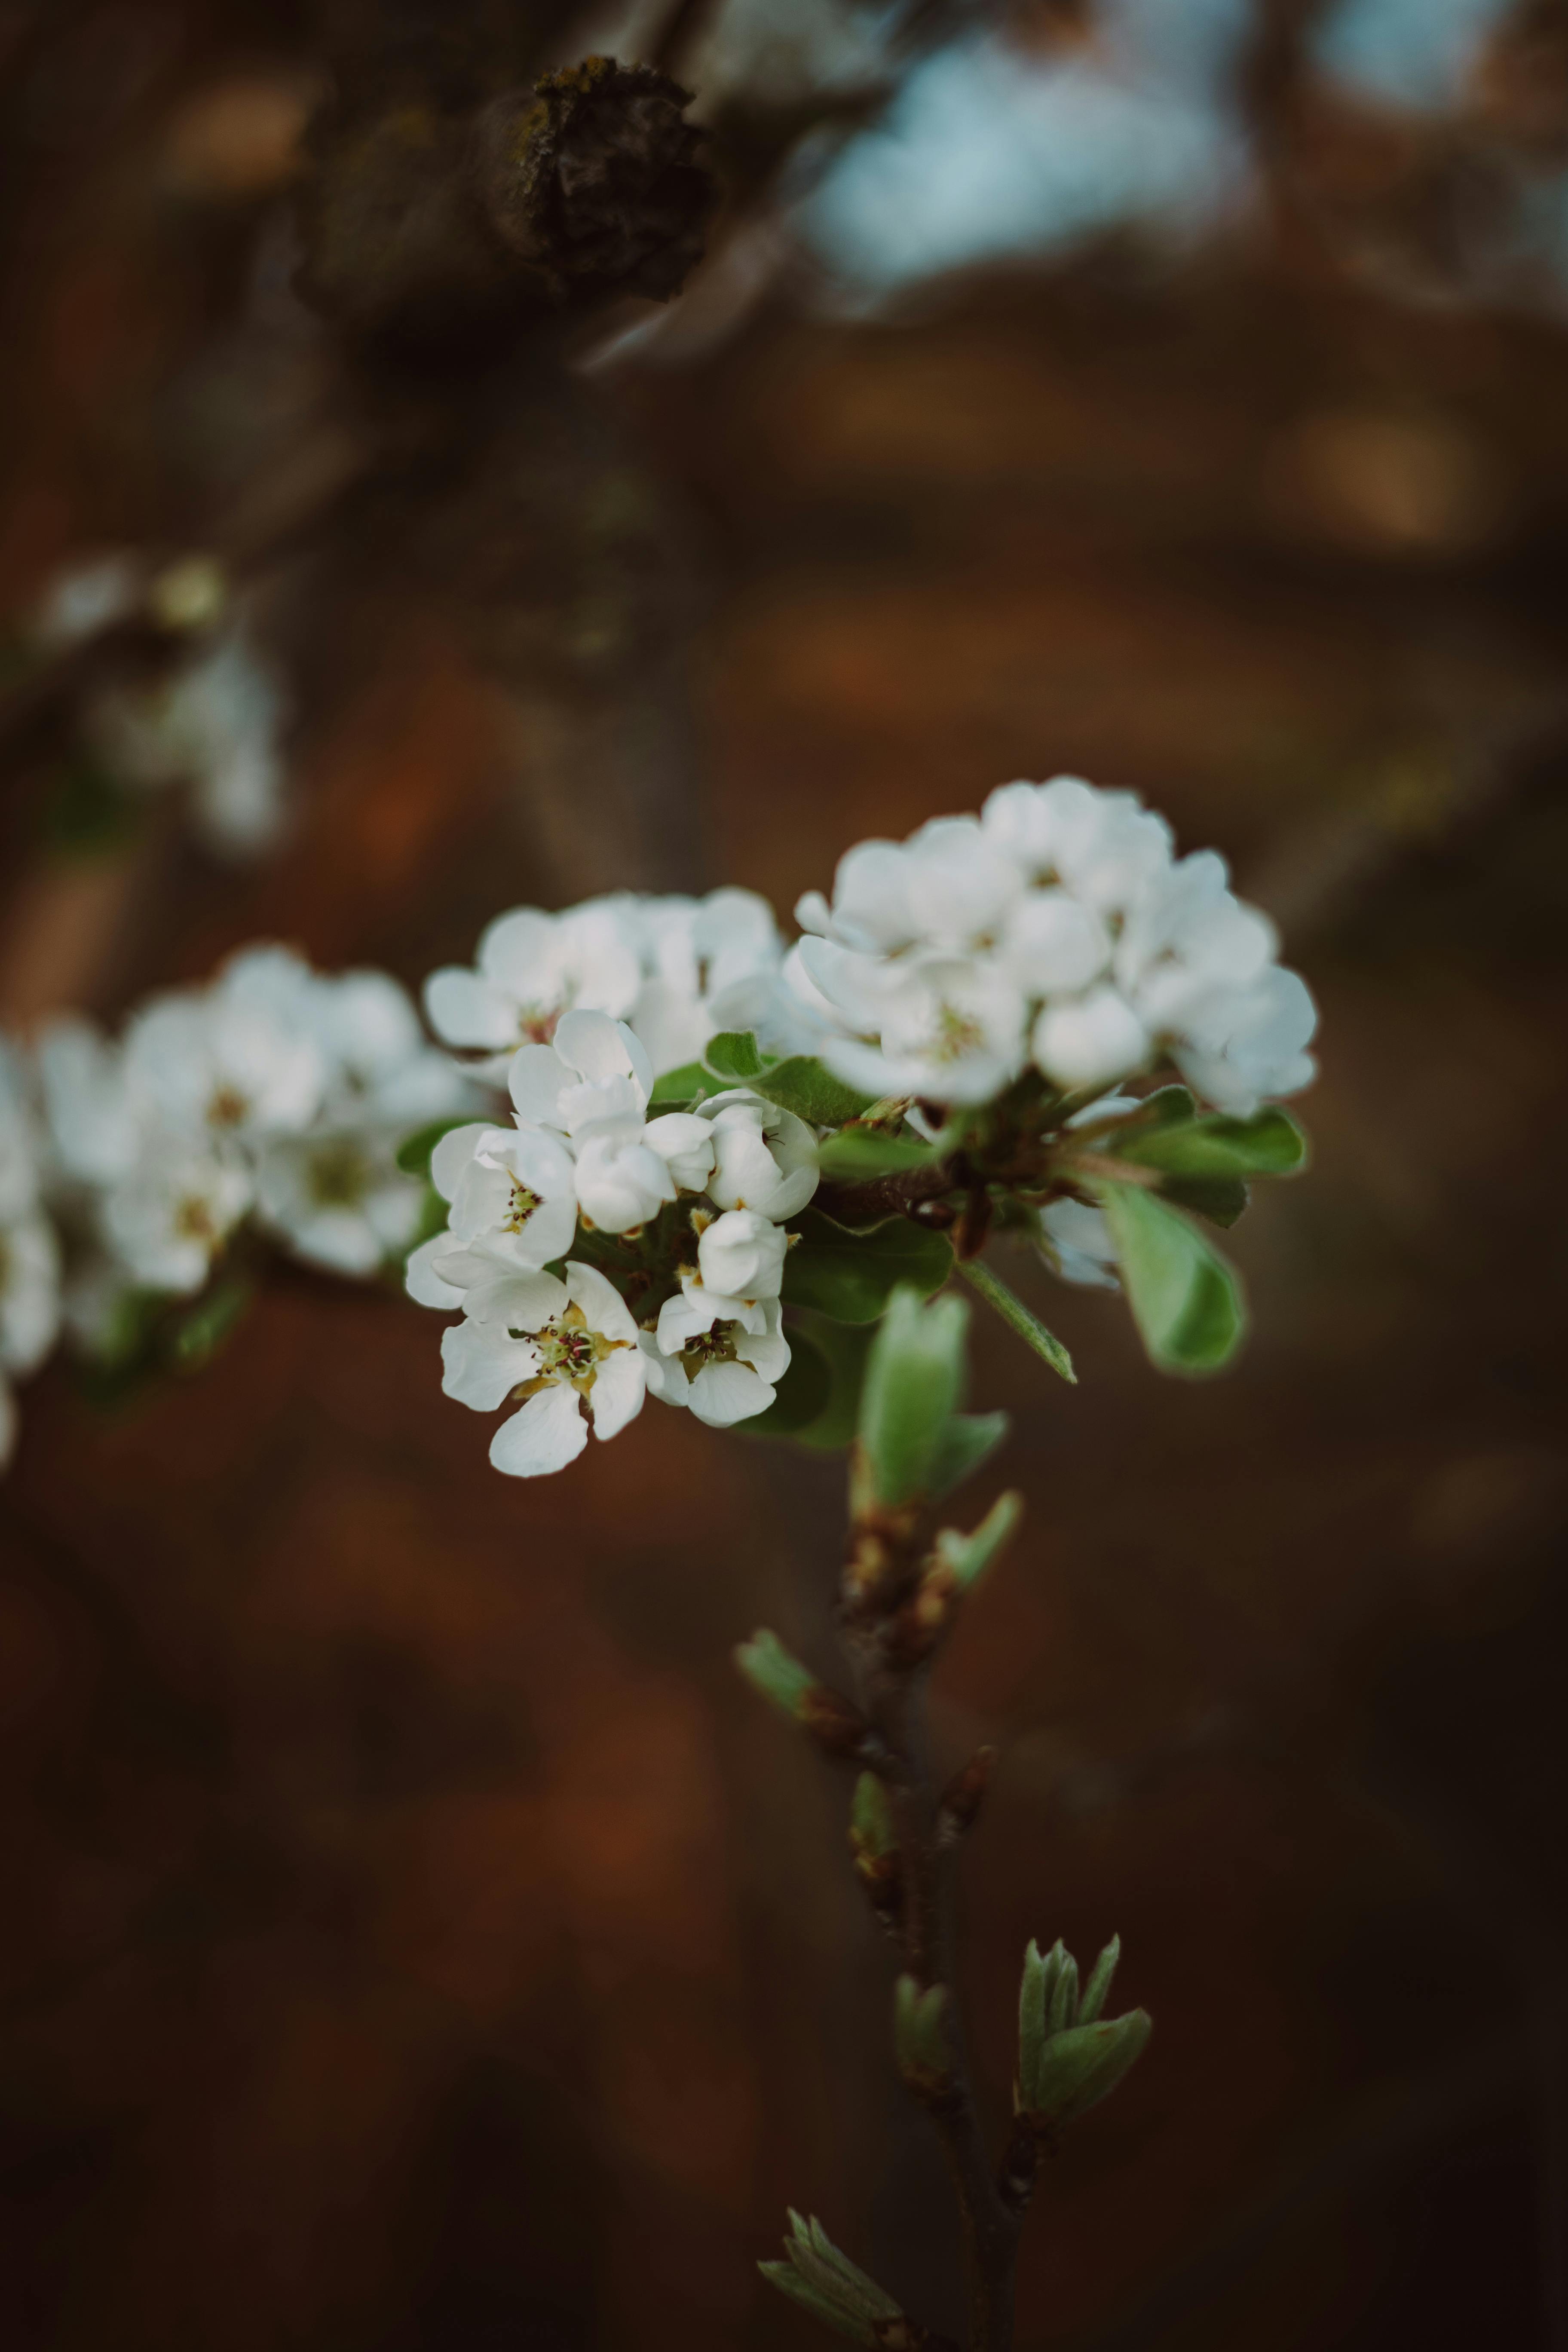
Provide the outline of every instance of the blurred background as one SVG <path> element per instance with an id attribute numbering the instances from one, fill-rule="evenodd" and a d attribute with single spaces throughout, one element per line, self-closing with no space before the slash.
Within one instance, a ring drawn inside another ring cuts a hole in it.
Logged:
<path id="1" fill-rule="evenodd" d="M 107 1018 L 258 936 L 418 981 L 508 904 L 740 881 L 787 909 L 849 844 L 1063 769 L 1144 792 L 1276 917 L 1325 1014 L 1310 1173 L 1263 1197 L 1234 1236 L 1256 1322 L 1241 1368 L 1208 1386 L 1160 1381 L 1115 1299 L 1035 1286 L 1082 1381 L 1056 1384 L 998 1327 L 977 1331 L 976 1402 L 1009 1405 L 1027 1530 L 964 1621 L 935 1685 L 943 1749 L 997 1740 L 1005 1769 L 964 1860 L 967 1987 L 992 2116 L 1005 2112 L 1025 1939 L 1123 1940 L 1122 1988 L 1157 2019 L 1151 2056 L 1052 2163 L 1026 2236 L 1019 2343 L 1062 2352 L 1568 2346 L 1568 1593 L 1563 1581 L 1568 846 L 1568 18 L 1548 0 L 708 1 L 587 18 L 545 4 L 16 0 L 0 10 L 0 278 L 5 306 L 0 597 L 20 644 L 0 691 L 0 1018 L 20 1031 L 63 1006 Z M 534 1487 L 487 1469 L 488 1424 L 441 1399 L 433 1321 L 362 1286 L 281 1281 L 205 1370 L 103 1412 L 58 1364 L 32 1382 L 0 1507 L 6 2341 L 56 2352 L 473 2352 L 804 2345 L 810 2326 L 756 2278 L 793 2202 L 934 2324 L 959 2327 L 946 2187 L 887 2051 L 886 1959 L 847 1866 L 846 1787 L 737 1685 L 730 1646 L 763 1621 L 829 1668 L 840 1466 L 650 1412 L 611 1450 Z M 428 46 L 434 26 L 550 68 L 597 48 L 658 58 L 695 89 L 725 195 L 684 296 L 617 304 L 536 341 L 483 388 L 367 358 L 296 296 L 293 186 L 328 62 Z M 123 548 L 216 555 L 238 581 L 278 740 L 243 805 L 108 784 L 85 751 L 93 654 L 66 630 L 40 667 L 35 616 L 65 567 Z"/>

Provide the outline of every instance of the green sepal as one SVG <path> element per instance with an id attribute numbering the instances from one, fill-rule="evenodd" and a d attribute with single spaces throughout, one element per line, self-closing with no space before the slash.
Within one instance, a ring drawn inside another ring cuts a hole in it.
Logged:
<path id="1" fill-rule="evenodd" d="M 821 1174 L 836 1181 L 855 1182 L 922 1169 L 934 1164 L 940 1155 L 937 1146 L 922 1139 L 892 1135 L 867 1127 L 849 1127 L 826 1139 L 820 1149 Z"/>
<path id="2" fill-rule="evenodd" d="M 1218 1370 L 1236 1351 L 1245 1329 L 1245 1314 L 1237 1275 L 1184 1216 L 1142 1187 L 1103 1180 L 1091 1187 L 1104 1212 L 1136 1324 L 1151 1360 L 1163 1370 L 1197 1374 Z"/>
<path id="3" fill-rule="evenodd" d="M 1011 1328 L 1068 1383 L 1077 1385 L 1077 1376 L 1068 1351 L 1035 1314 L 986 1265 L 976 1259 L 959 1262 L 958 1272 Z"/>
<path id="4" fill-rule="evenodd" d="M 855 1233 L 816 1210 L 807 1209 L 798 1221 L 799 1240 L 790 1250 L 783 1268 L 782 1297 L 785 1304 L 807 1307 L 846 1323 L 865 1323 L 878 1319 L 899 1285 L 910 1286 L 923 1297 L 938 1290 L 952 1270 L 952 1251 L 945 1236 L 898 1216 L 867 1230 Z"/>
<path id="5" fill-rule="evenodd" d="M 466 1112 L 436 1118 L 408 1136 L 399 1148 L 395 1156 L 397 1167 L 405 1174 L 429 1180 L 433 1150 L 445 1135 L 459 1127 L 473 1123 L 473 1113 Z"/>
<path id="6" fill-rule="evenodd" d="M 1000 1496 L 976 1528 L 967 1536 L 952 1528 L 942 1528 L 935 1538 L 935 1549 L 942 1562 L 951 1570 L 961 1589 L 970 1590 L 982 1577 L 1016 1530 L 1024 1512 L 1023 1496 L 1014 1489 Z"/>
<path id="7" fill-rule="evenodd" d="M 1307 1162 L 1307 1142 L 1303 1131 L 1284 1109 L 1270 1105 L 1246 1118 L 1214 1114 L 1171 1124 L 1161 1123 L 1146 1128 L 1130 1122 L 1131 1132 L 1111 1129 L 1104 1137 L 1104 1147 L 1117 1158 L 1184 1178 L 1281 1176 L 1298 1172 Z"/>
<path id="8" fill-rule="evenodd" d="M 963 1301 L 950 1295 L 923 1305 L 917 1291 L 905 1286 L 894 1290 L 868 1361 L 858 1431 L 878 1502 L 893 1508 L 934 1492 L 938 1461 L 961 1394 L 964 1373 L 968 1311 Z"/>

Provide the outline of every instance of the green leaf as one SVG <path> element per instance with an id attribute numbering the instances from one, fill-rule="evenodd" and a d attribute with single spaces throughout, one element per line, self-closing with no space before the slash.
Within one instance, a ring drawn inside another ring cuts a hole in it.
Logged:
<path id="1" fill-rule="evenodd" d="M 435 1148 L 446 1134 L 461 1126 L 473 1123 L 473 1112 L 466 1111 L 433 1120 L 406 1138 L 396 1152 L 396 1164 L 402 1171 L 412 1176 L 429 1178 L 431 1159 Z"/>
<path id="2" fill-rule="evenodd" d="M 811 1340 L 794 1329 L 790 1330 L 791 1361 L 776 1384 L 773 1402 L 760 1413 L 736 1424 L 742 1433 L 774 1437 L 797 1436 L 824 1414 L 832 1394 L 833 1376 L 827 1359 Z"/>
<path id="3" fill-rule="evenodd" d="M 175 1368 L 184 1372 L 197 1370 L 210 1360 L 231 1335 L 249 1307 L 255 1295 L 255 1286 L 247 1276 L 232 1276 L 220 1280 L 171 1328 L 167 1352 Z"/>
<path id="4" fill-rule="evenodd" d="M 1205 1218 L 1206 1222 L 1226 1230 L 1235 1223 L 1247 1207 L 1250 1197 L 1248 1185 L 1241 1179 L 1223 1177 L 1169 1177 L 1159 1187 L 1160 1197 Z"/>
<path id="5" fill-rule="evenodd" d="M 958 1272 L 1016 1333 L 1067 1382 L 1077 1385 L 1077 1378 L 1068 1351 L 1035 1314 L 986 1265 L 975 1259 L 959 1262 Z"/>
<path id="6" fill-rule="evenodd" d="M 798 1442 L 822 1451 L 848 1447 L 858 1429 L 865 1367 L 877 1328 L 871 1324 L 850 1325 L 797 1309 L 788 1330 L 793 1349 L 797 1330 L 804 1332 L 827 1366 L 831 1381 L 827 1399 L 816 1418 L 795 1433 Z"/>
<path id="7" fill-rule="evenodd" d="M 929 1492 L 933 1499 L 939 1499 L 971 1477 L 1009 1433 L 1010 1419 L 1004 1410 L 983 1415 L 953 1414 L 943 1431 L 930 1472 Z"/>
<path id="8" fill-rule="evenodd" d="M 1120 1958 L 1120 1936 L 1114 1936 L 1100 1953 L 1085 1988 L 1079 2008 L 1079 2022 L 1087 2024 L 1097 2021 L 1101 2014 Z"/>
<path id="9" fill-rule="evenodd" d="M 1012 1489 L 1000 1496 L 977 1528 L 967 1536 L 951 1528 L 940 1529 L 934 1548 L 944 1564 L 951 1570 L 961 1588 L 969 1591 L 980 1579 L 1016 1530 L 1023 1513 L 1023 1496 Z"/>
<path id="10" fill-rule="evenodd" d="M 1047 1964 L 1033 1937 L 1026 1948 L 1020 1986 L 1019 2016 L 1018 2099 L 1025 2107 L 1034 2094 L 1047 2035 L 1046 2019 L 1048 1997 Z"/>
<path id="11" fill-rule="evenodd" d="M 1093 1186 L 1107 1220 L 1133 1315 L 1151 1360 L 1163 1369 L 1185 1374 L 1216 1370 L 1237 1350 L 1245 1328 L 1245 1315 L 1237 1276 L 1184 1215 L 1142 1187 L 1105 1180 Z"/>
<path id="12" fill-rule="evenodd" d="M 964 1374 L 968 1310 L 961 1299 L 948 1295 L 926 1306 L 914 1289 L 903 1286 L 894 1292 L 868 1361 L 858 1433 L 879 1500 L 895 1508 L 933 1491 L 933 1473 L 944 1435 L 959 1401 Z"/>
<path id="13" fill-rule="evenodd" d="M 1302 1130 L 1285 1110 L 1272 1105 L 1246 1118 L 1209 1116 L 1122 1134 L 1111 1129 L 1104 1139 L 1105 1148 L 1119 1158 L 1181 1177 L 1224 1178 L 1291 1174 L 1305 1165 L 1308 1146 Z"/>
<path id="14" fill-rule="evenodd" d="M 663 1074 L 656 1079 L 649 1099 L 649 1108 L 665 1109 L 687 1106 L 704 1097 L 714 1091 L 712 1080 L 700 1062 L 693 1062 Z"/>
<path id="15" fill-rule="evenodd" d="M 820 1164 L 823 1175 L 839 1181 L 855 1182 L 932 1166 L 939 1155 L 935 1146 L 918 1139 L 895 1136 L 865 1128 L 849 1128 L 827 1139 L 821 1147 Z"/>
<path id="16" fill-rule="evenodd" d="M 855 1324 L 873 1321 L 883 1313 L 892 1292 L 902 1283 L 926 1297 L 938 1289 L 952 1270 L 952 1252 L 946 1237 L 903 1218 L 889 1219 L 871 1229 L 855 1233 L 816 1210 L 806 1210 L 799 1220 L 800 1241 L 790 1249 L 784 1264 L 781 1296 L 787 1304 L 812 1308 L 837 1320 Z"/>
<path id="17" fill-rule="evenodd" d="M 787 1651 L 770 1629 L 759 1628 L 749 1642 L 737 1645 L 732 1654 L 736 1666 L 755 1690 L 792 1720 L 800 1721 L 818 1684 L 811 1672 Z"/>
<path id="18" fill-rule="evenodd" d="M 709 1042 L 704 1054 L 703 1066 L 708 1073 L 731 1086 L 749 1084 L 769 1066 L 767 1059 L 761 1053 L 754 1032 L 718 1032 Z"/>
<path id="19" fill-rule="evenodd" d="M 1152 2024 L 1146 2011 L 1139 2009 L 1112 2021 L 1083 2024 L 1047 2036 L 1032 2082 L 1022 2086 L 1026 2111 L 1054 2126 L 1077 2118 L 1114 2089 L 1139 2057 L 1149 2041 Z"/>
<path id="20" fill-rule="evenodd" d="M 814 1057 L 791 1056 L 773 1064 L 761 1076 L 746 1081 L 756 1093 L 816 1127 L 839 1128 L 872 1108 L 875 1099 L 837 1078 Z"/>

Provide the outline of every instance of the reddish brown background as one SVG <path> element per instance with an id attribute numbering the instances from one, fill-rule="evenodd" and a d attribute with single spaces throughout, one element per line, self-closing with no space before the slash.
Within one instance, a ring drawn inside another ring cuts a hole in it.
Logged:
<path id="1" fill-rule="evenodd" d="M 1020 2343 L 1066 2352 L 1563 2346 L 1565 2284 L 1563 1367 L 1568 346 L 1552 325 L 1500 310 L 1415 309 L 1258 248 L 1152 278 L 1104 257 L 1046 277 L 975 284 L 896 324 L 813 323 L 773 304 L 714 356 L 601 373 L 579 389 L 673 513 L 700 594 L 690 663 L 701 843 L 670 879 L 744 881 L 786 907 L 849 843 L 1062 767 L 1146 790 L 1278 913 L 1325 1010 L 1312 1172 L 1260 1202 L 1235 1238 L 1257 1324 L 1242 1367 L 1211 1386 L 1159 1381 L 1113 1300 L 1031 1289 L 1078 1357 L 1081 1386 L 1056 1386 L 997 1328 L 977 1331 L 975 1395 L 1016 1416 L 1004 1469 L 1029 1496 L 1027 1531 L 963 1625 L 936 1685 L 943 1746 L 997 1738 L 1005 1769 L 964 1864 L 969 1995 L 991 2107 L 1005 2105 L 1017 1961 L 1026 1937 L 1124 1937 L 1123 1986 L 1158 2021 L 1148 2061 L 1053 2164 L 1026 2243 Z M 56 1367 L 27 1389 L 21 1454 L 0 1494 L 6 2343 L 62 2352 L 477 2352 L 584 2347 L 784 2347 L 810 2333 L 754 2274 L 795 2202 L 935 2322 L 952 2326 L 950 2229 L 936 2161 L 890 2081 L 883 1954 L 853 1892 L 841 1837 L 846 1790 L 734 1684 L 729 1647 L 763 1619 L 829 1665 L 837 1468 L 657 1412 L 549 1485 L 511 1486 L 485 1466 L 489 1425 L 440 1398 L 433 1319 L 346 1287 L 286 1284 L 201 1377 L 103 1417 Z M 259 933 L 417 978 L 505 903 L 557 894 L 577 846 L 541 848 L 536 709 L 501 701 L 438 591 L 347 572 L 313 653 L 299 740 L 300 823 L 274 862 L 235 876 L 163 821 L 119 859 L 63 868 L 33 846 L 37 777 L 12 779 L 2 961 L 13 1016 L 73 998 L 109 1013 Z M 11 164 L 3 569 L 14 604 L 71 548 L 174 528 L 179 478 L 147 421 L 202 337 L 230 217 L 107 202 L 88 123 Z M 1355 433 L 1437 428 L 1490 486 L 1484 527 L 1391 530 Z M 199 13 L 122 109 L 125 179 L 228 49 Z M 594 830 L 593 755 L 564 771 Z M 85 11 L 95 39 L 147 18 Z"/>

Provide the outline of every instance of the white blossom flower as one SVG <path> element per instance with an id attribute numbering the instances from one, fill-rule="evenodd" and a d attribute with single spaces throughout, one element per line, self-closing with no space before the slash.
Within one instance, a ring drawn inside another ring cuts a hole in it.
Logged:
<path id="1" fill-rule="evenodd" d="M 553 1044 L 523 1045 L 510 1058 L 508 1084 L 518 1118 L 523 1123 L 553 1129 L 573 1137 L 595 1123 L 628 1120 L 641 1126 L 653 1080 L 646 1051 L 627 1025 L 595 1011 L 577 1011 L 562 1015 Z"/>
<path id="2" fill-rule="evenodd" d="M 778 1223 L 799 1213 L 812 1198 L 819 1180 L 819 1147 L 811 1129 L 800 1118 L 743 1088 L 725 1091 L 703 1100 L 694 1116 L 710 1129 L 712 1166 L 705 1186 L 709 1195 L 720 1210 L 755 1209 Z"/>
<path id="3" fill-rule="evenodd" d="M 702 1287 L 724 1300 L 749 1302 L 778 1297 L 789 1239 L 781 1226 L 753 1209 L 737 1209 L 723 1213 L 704 1227 L 698 1244 L 698 1267 Z"/>
<path id="4" fill-rule="evenodd" d="M 711 1037 L 721 1030 L 755 1030 L 765 1049 L 788 1050 L 795 1041 L 794 1028 L 781 1024 L 779 977 L 784 949 L 773 911 L 765 900 L 749 890 L 724 887 L 701 898 L 648 898 L 635 901 L 645 979 L 627 1019 L 647 1051 L 656 1076 L 699 1059 Z"/>
<path id="5" fill-rule="evenodd" d="M 654 1218 L 664 1204 L 676 1199 L 677 1185 L 668 1160 L 646 1142 L 640 1122 L 609 1120 L 595 1123 L 578 1136 L 575 1171 L 577 1201 L 585 1225 L 618 1234 L 634 1233 Z"/>
<path id="6" fill-rule="evenodd" d="M 810 892 L 795 910 L 805 934 L 784 962 L 784 983 L 829 1068 L 873 1094 L 907 1094 L 934 1104 L 979 1105 L 1004 1092 L 1031 1058 L 1053 1085 L 1072 1092 L 1129 1076 L 1168 1055 L 1211 1103 L 1239 1111 L 1310 1081 L 1311 1000 L 1302 982 L 1278 967 L 1273 927 L 1230 893 L 1224 861 L 1210 852 L 1175 862 L 1170 827 L 1130 793 L 1100 791 L 1074 777 L 1011 783 L 990 794 L 980 817 L 936 820 L 902 843 L 865 842 L 840 859 L 832 903 Z"/>
<path id="7" fill-rule="evenodd" d="M 151 1289 L 190 1295 L 203 1286 L 216 1255 L 252 1201 L 252 1181 L 236 1159 L 195 1141 L 168 1139 L 150 1149 L 133 1171 L 107 1192 L 101 1213 L 106 1236 L 135 1283 Z"/>
<path id="8" fill-rule="evenodd" d="M 253 854 L 276 839 L 284 822 L 286 774 L 280 739 L 288 712 L 279 683 L 245 629 L 237 625 L 209 643 L 198 657 L 157 687 L 108 688 L 96 698 L 89 712 L 89 729 L 100 752 L 118 774 L 143 788 L 186 782 L 192 786 L 197 819 L 215 847 L 232 855 Z"/>
<path id="9" fill-rule="evenodd" d="M 443 1137 L 431 1158 L 432 1181 L 450 1203 L 447 1232 L 415 1253 L 441 1282 L 464 1291 L 508 1274 L 536 1270 L 565 1255 L 577 1229 L 576 1173 L 570 1151 L 559 1136 L 532 1127 L 469 1126 Z"/>
<path id="10" fill-rule="evenodd" d="M 790 1363 L 789 1343 L 781 1331 L 779 1301 L 771 1298 L 744 1319 L 724 1316 L 721 1302 L 689 1280 L 661 1308 L 655 1332 L 642 1334 L 650 1389 L 665 1403 L 687 1407 L 710 1426 L 728 1426 L 763 1412 L 774 1400 L 775 1385 Z"/>
<path id="11" fill-rule="evenodd" d="M 422 1206 L 422 1187 L 397 1167 L 395 1154 L 401 1133 L 376 1134 L 364 1127 L 315 1129 L 307 1136 L 277 1139 L 261 1148 L 256 1170 L 256 1200 L 262 1220 L 303 1260 L 348 1276 L 370 1276 L 405 1249 L 417 1228 Z"/>
<path id="12" fill-rule="evenodd" d="M 665 1113 L 649 1121 L 642 1130 L 642 1142 L 664 1160 L 678 1190 L 700 1192 L 706 1187 L 714 1165 L 714 1135 L 709 1121 L 695 1113 Z"/>
<path id="13" fill-rule="evenodd" d="M 60 1320 L 60 1250 L 53 1225 L 41 1210 L 32 1209 L 0 1224 L 0 1366 L 12 1374 L 26 1374 L 37 1369 L 55 1341 Z"/>
<path id="14" fill-rule="evenodd" d="M 1030 1039 L 1035 1061 L 1045 1075 L 1060 1087 L 1073 1090 L 1122 1077 L 1139 1069 L 1149 1057 L 1152 1042 L 1140 1016 L 1113 986 L 1104 983 L 1083 995 L 1055 999 L 1042 1007 Z"/>
<path id="15" fill-rule="evenodd" d="M 91 1186 L 110 1183 L 132 1168 L 138 1152 L 138 1124 L 125 1074 L 122 1053 L 83 1018 L 61 1015 L 47 1024 L 38 1038 L 36 1055 L 50 1148 L 58 1174 L 71 1182 Z"/>
<path id="16" fill-rule="evenodd" d="M 542 1272 L 509 1276 L 471 1296 L 469 1314 L 443 1335 L 444 1391 L 476 1411 L 494 1411 L 510 1398 L 521 1398 L 521 1408 L 497 1429 L 489 1450 L 492 1465 L 509 1475 L 527 1476 L 559 1471 L 584 1449 L 590 1424 L 600 1440 L 614 1436 L 640 1411 L 646 1391 L 647 1360 L 630 1312 L 605 1276 L 586 1265 L 567 1260 L 564 1282 Z"/>
<path id="17" fill-rule="evenodd" d="M 425 984 L 425 1006 L 433 1029 L 451 1045 L 509 1055 L 521 1044 L 549 1045 L 563 1014 L 575 1008 L 624 1018 L 637 1001 L 643 975 L 631 919 L 635 901 L 626 894 L 590 901 L 559 915 L 524 907 L 493 919 L 480 938 L 474 969 L 448 965 L 432 974 Z M 488 1076 L 504 1076 L 506 1067 L 492 1061 L 485 1066 Z"/>
<path id="18" fill-rule="evenodd" d="M 123 1070 L 133 1108 L 140 1118 L 177 1132 L 232 1139 L 304 1130 L 318 1108 L 326 1080 L 325 1059 L 309 1030 L 261 1001 L 243 971 L 232 986 L 170 994 L 156 1000 L 133 1017 L 124 1036 Z"/>

